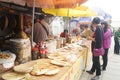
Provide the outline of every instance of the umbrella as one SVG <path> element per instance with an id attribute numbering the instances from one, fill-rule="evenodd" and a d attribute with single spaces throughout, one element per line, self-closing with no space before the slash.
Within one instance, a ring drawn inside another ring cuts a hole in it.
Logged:
<path id="1" fill-rule="evenodd" d="M 53 14 L 51 15 L 57 16 L 70 17 L 83 17 L 94 16 L 97 14 L 95 13 L 88 8 L 89 7 L 83 6 L 78 6 L 80 7 L 72 8 L 60 8 L 56 9 L 54 8 L 47 9 L 49 8 L 42 8 L 42 11 L 48 14 Z M 69 17 L 67 23 L 68 21 L 68 27 L 65 28 L 68 28 L 69 26 L 69 33 L 70 31 L 70 27 L 71 29 L 69 19 L 70 19 Z"/>
<path id="2" fill-rule="evenodd" d="M 76 6 L 76 5 L 80 5 L 88 0 L 35 0 L 35 7 L 48 8 L 72 8 Z M 27 5 L 31 7 L 33 6 L 33 0 L 25 0 L 27 1 Z"/>
<path id="3" fill-rule="evenodd" d="M 53 8 L 43 8 L 42 11 L 48 14 L 53 14 L 51 15 L 57 16 L 70 17 L 85 17 L 94 16 L 97 14 L 91 10 L 87 7 L 85 7 L 81 6 L 81 8 L 80 6 L 78 10 L 78 8 L 61 8 L 57 9 Z"/>
<path id="4" fill-rule="evenodd" d="M 0 1 L 5 2 L 12 3 L 24 6 L 27 4 L 27 6 L 32 7 L 34 6 L 33 3 L 35 1 L 35 7 L 44 8 L 72 8 L 76 6 L 76 5 L 80 5 L 88 0 L 1 0 Z"/>

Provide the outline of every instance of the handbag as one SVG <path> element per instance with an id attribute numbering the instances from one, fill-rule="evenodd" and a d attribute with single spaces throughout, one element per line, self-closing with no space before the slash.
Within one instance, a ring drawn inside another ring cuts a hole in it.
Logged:
<path id="1" fill-rule="evenodd" d="M 98 49 L 96 48 L 94 48 L 93 53 L 94 56 L 98 56 L 102 55 L 100 56 L 104 55 L 104 48 L 102 47 Z"/>
<path id="2" fill-rule="evenodd" d="M 96 48 L 94 47 L 93 51 L 93 55 L 96 56 L 100 56 L 104 55 L 105 52 L 103 46 L 100 48 Z M 102 32 L 101 34 L 101 40 L 102 38 Z M 103 44 L 103 39 L 102 42 Z"/>

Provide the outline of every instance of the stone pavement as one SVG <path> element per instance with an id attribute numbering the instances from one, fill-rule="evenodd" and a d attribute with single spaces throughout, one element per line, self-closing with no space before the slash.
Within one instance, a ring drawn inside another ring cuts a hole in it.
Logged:
<path id="1" fill-rule="evenodd" d="M 114 50 L 113 52 L 114 48 L 114 42 L 112 38 L 112 42 L 110 50 L 109 48 L 108 62 L 108 63 L 106 71 L 101 71 L 101 75 L 99 80 L 120 80 L 120 55 L 118 55 L 114 54 Z M 91 80 L 92 77 L 95 76 L 95 72 L 94 75 L 91 75 L 87 73 L 86 74 L 86 70 L 90 70 L 92 65 L 92 59 L 91 59 L 86 69 L 83 73 L 80 79 L 78 80 Z M 100 60 L 102 64 L 102 56 L 100 59 Z"/>

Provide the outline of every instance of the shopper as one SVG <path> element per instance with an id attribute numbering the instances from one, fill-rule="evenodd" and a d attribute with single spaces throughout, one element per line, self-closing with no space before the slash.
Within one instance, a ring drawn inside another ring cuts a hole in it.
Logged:
<path id="1" fill-rule="evenodd" d="M 119 42 L 120 40 L 120 26 L 116 32 L 115 31 L 114 40 L 115 43 L 114 48 L 114 54 L 119 54 L 120 46 Z"/>
<path id="2" fill-rule="evenodd" d="M 105 71 L 107 66 L 108 60 L 108 51 L 110 47 L 111 43 L 111 39 L 112 35 L 111 37 L 112 33 L 112 32 L 110 28 L 109 27 L 107 22 L 102 22 L 101 25 L 104 31 L 104 38 L 103 43 L 103 47 L 105 51 L 105 54 L 102 56 L 103 60 L 102 70 Z"/>
<path id="3" fill-rule="evenodd" d="M 100 18 L 99 17 L 95 17 L 92 22 L 92 26 L 95 28 L 96 28 L 94 35 L 94 40 L 93 38 L 94 44 L 93 46 L 96 48 L 101 48 L 102 47 L 103 37 L 103 30 L 101 26 L 99 26 L 100 22 Z M 99 58 L 101 57 L 99 56 L 93 56 L 95 55 L 92 56 L 93 60 L 92 58 L 93 62 L 92 67 L 90 71 L 86 71 L 87 73 L 92 74 L 96 71 L 96 75 L 90 80 L 98 80 L 100 75 L 101 75 L 100 62 Z M 92 53 L 93 53 L 93 52 L 92 51 Z"/>

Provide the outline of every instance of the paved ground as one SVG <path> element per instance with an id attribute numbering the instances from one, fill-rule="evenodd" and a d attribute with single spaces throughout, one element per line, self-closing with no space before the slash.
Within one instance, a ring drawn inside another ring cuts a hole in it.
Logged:
<path id="1" fill-rule="evenodd" d="M 113 49 L 114 51 L 114 42 L 112 38 L 112 42 L 111 47 L 109 51 L 109 55 L 108 58 L 109 56 L 108 60 L 109 58 L 108 63 L 107 70 L 106 71 L 102 71 L 102 75 L 101 75 L 99 80 L 120 80 L 120 55 L 116 55 L 112 53 L 114 53 Z M 89 75 L 88 72 L 87 74 L 85 70 L 82 75 L 80 80 L 91 80 L 91 78 L 96 74 L 93 75 Z M 90 61 L 86 69 L 86 70 L 90 70 L 92 64 L 91 60 L 92 61 L 91 59 Z M 101 61 L 102 64 L 102 58 L 100 59 Z"/>

